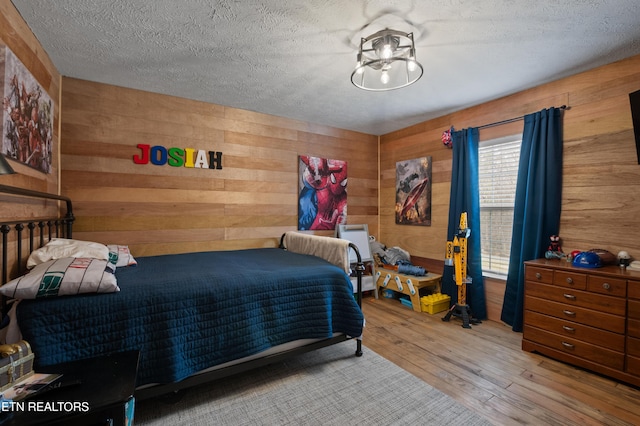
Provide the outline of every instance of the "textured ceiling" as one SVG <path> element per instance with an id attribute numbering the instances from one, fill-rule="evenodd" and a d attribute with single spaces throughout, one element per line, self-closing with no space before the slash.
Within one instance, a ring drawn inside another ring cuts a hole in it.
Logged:
<path id="1" fill-rule="evenodd" d="M 640 0 L 400 0 L 392 1 L 334 0 L 272 0 L 250 1 L 228 0 L 12 0 L 62 75 L 171 95 L 378 135 L 640 53 Z M 386 27 L 416 33 L 417 58 L 426 69 L 421 80 L 408 87 L 383 93 L 362 91 L 350 83 L 359 38 Z"/>

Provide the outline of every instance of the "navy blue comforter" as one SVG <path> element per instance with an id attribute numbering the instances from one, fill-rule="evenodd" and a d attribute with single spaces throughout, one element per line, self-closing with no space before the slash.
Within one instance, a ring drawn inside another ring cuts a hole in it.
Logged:
<path id="1" fill-rule="evenodd" d="M 350 281 L 341 269 L 317 257 L 302 255 L 275 248 L 222 251 L 136 258 L 139 265 L 117 269 L 116 275 L 121 291 L 117 293 L 84 295 L 22 301 L 18 308 L 18 323 L 25 339 L 31 344 L 38 367 L 120 351 L 136 349 L 142 351 L 137 385 L 179 381 L 205 368 L 260 352 L 273 346 L 303 338 L 326 338 L 337 332 L 358 338 L 362 333 L 363 316 L 353 297 Z"/>

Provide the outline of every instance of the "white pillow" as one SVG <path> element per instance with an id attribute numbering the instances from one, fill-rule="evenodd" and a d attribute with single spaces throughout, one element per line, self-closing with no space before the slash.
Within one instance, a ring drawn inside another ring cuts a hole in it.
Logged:
<path id="1" fill-rule="evenodd" d="M 117 267 L 133 266 L 137 265 L 137 262 L 131 254 L 128 246 L 122 245 L 107 245 L 109 252 L 109 262 Z"/>
<path id="2" fill-rule="evenodd" d="M 39 264 L 52 260 L 66 258 L 92 258 L 102 260 L 109 260 L 109 250 L 106 245 L 94 242 L 60 238 L 53 238 L 44 246 L 32 252 L 27 261 L 27 268 L 30 269 Z"/>
<path id="3" fill-rule="evenodd" d="M 26 274 L 11 281 L 0 287 L 0 294 L 10 298 L 21 299 L 31 299 L 79 294 L 84 293 L 110 293 L 119 291 L 115 275 L 108 266 L 108 261 L 88 258 L 64 258 L 49 261 L 38 265 Z"/>

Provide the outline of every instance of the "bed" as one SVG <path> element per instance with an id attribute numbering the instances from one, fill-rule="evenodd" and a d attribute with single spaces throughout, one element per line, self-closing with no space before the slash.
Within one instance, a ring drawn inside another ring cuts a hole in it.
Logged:
<path id="1" fill-rule="evenodd" d="M 216 251 L 130 258 L 132 262 L 112 267 L 113 280 L 106 272 L 98 290 L 80 294 L 25 299 L 9 276 L 26 277 L 53 260 L 38 264 L 25 275 L 22 241 L 28 246 L 28 253 L 41 251 L 54 242 L 72 241 L 74 220 L 71 201 L 64 197 L 28 191 L 26 196 L 60 199 L 67 203 L 66 215 L 60 218 L 1 223 L 3 262 L 2 280 L 5 299 L 20 299 L 19 303 L 5 306 L 4 313 L 11 313 L 11 324 L 19 327 L 20 336 L 13 329 L 7 339 L 23 338 L 29 342 L 36 356 L 35 368 L 127 350 L 140 350 L 136 397 L 142 399 L 175 391 L 336 343 L 355 339 L 355 355 L 362 355 L 361 338 L 364 322 L 361 308 L 361 289 L 362 261 L 357 262 L 358 290 L 355 298 L 349 276 L 348 250 L 358 248 L 347 241 L 295 232 L 285 233 L 280 240 L 280 247 L 225 251 Z M 11 255 L 9 246 L 19 254 Z M 73 272 L 74 258 L 68 270 Z"/>

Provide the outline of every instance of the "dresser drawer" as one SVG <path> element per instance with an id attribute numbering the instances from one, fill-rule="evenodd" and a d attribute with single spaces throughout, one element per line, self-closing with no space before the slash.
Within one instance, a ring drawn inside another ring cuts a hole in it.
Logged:
<path id="1" fill-rule="evenodd" d="M 628 282 L 628 297 L 631 299 L 636 299 L 640 300 L 640 281 L 636 281 L 630 280 Z"/>
<path id="2" fill-rule="evenodd" d="M 552 332 L 558 335 L 594 344 L 612 350 L 620 352 L 624 352 L 625 346 L 625 338 L 623 334 L 618 334 L 593 327 L 561 319 L 530 311 L 524 311 L 525 323 L 537 328 Z M 525 333 L 524 338 L 528 338 Z"/>
<path id="3" fill-rule="evenodd" d="M 581 290 L 586 290 L 587 275 L 570 271 L 563 271 L 555 270 L 553 278 L 553 284 L 560 286 Z"/>
<path id="4" fill-rule="evenodd" d="M 639 319 L 640 321 L 640 301 L 632 300 L 628 300 L 628 312 L 627 314 L 628 318 L 635 319 Z"/>
<path id="5" fill-rule="evenodd" d="M 639 338 L 640 338 L 640 319 L 627 319 L 627 332 L 628 336 Z"/>
<path id="6" fill-rule="evenodd" d="M 615 297 L 591 293 L 589 292 L 551 285 L 543 284 L 532 282 L 526 282 L 526 294 L 531 296 L 563 303 L 569 306 L 577 306 L 617 315 L 624 316 L 626 311 L 626 299 Z M 638 304 L 640 307 L 640 300 Z"/>
<path id="7" fill-rule="evenodd" d="M 627 282 L 625 279 L 609 278 L 598 276 L 589 276 L 587 282 L 587 290 L 589 291 L 607 295 L 622 297 L 626 297 L 627 289 Z"/>
<path id="8" fill-rule="evenodd" d="M 523 328 L 527 340 L 535 342 L 548 347 L 604 366 L 622 371 L 624 367 L 625 356 L 624 353 L 611 350 L 564 336 L 563 336 L 527 325 Z"/>
<path id="9" fill-rule="evenodd" d="M 633 375 L 640 376 L 640 357 L 627 356 L 626 363 L 626 372 Z"/>
<path id="10" fill-rule="evenodd" d="M 616 333 L 624 334 L 625 330 L 625 317 L 617 315 L 610 314 L 576 306 L 569 306 L 565 303 L 559 303 L 527 295 L 525 297 L 525 309 L 553 316 L 558 318 L 591 326 Z"/>
<path id="11" fill-rule="evenodd" d="M 553 270 L 544 268 L 540 268 L 531 266 L 527 266 L 525 269 L 525 279 L 528 281 L 545 283 L 549 284 L 553 284 Z"/>
<path id="12" fill-rule="evenodd" d="M 627 337 L 627 354 L 633 356 L 640 357 L 640 338 Z"/>

